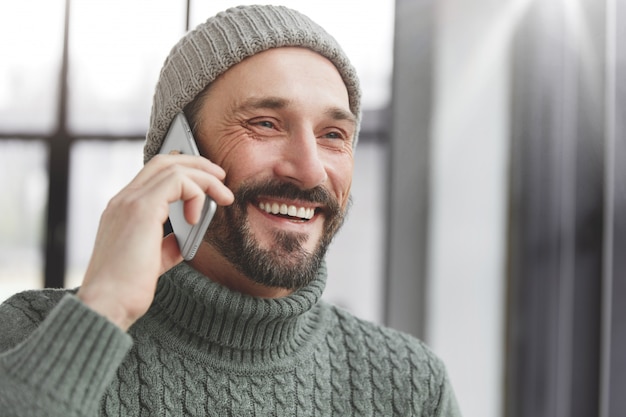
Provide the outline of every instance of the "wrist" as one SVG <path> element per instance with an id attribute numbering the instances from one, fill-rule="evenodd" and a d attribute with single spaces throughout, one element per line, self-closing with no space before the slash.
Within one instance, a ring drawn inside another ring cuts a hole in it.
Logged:
<path id="1" fill-rule="evenodd" d="M 118 326 L 121 330 L 126 331 L 135 321 L 118 300 L 114 297 L 105 297 L 101 291 L 94 291 L 81 287 L 75 296 L 85 305 L 114 324 Z"/>

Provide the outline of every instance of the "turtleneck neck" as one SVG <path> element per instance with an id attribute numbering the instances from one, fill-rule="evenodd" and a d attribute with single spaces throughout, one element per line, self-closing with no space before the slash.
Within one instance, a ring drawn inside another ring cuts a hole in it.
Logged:
<path id="1" fill-rule="evenodd" d="M 169 271 L 160 278 L 153 304 L 142 323 L 159 333 L 160 339 L 181 349 L 221 363 L 225 361 L 261 362 L 266 364 L 270 362 L 283 359 L 305 349 L 309 341 L 318 336 L 325 320 L 320 317 L 322 310 L 316 307 L 324 289 L 326 280 L 326 266 L 322 265 L 315 280 L 309 285 L 283 298 L 257 298 L 233 291 L 211 280 L 184 262 Z"/>

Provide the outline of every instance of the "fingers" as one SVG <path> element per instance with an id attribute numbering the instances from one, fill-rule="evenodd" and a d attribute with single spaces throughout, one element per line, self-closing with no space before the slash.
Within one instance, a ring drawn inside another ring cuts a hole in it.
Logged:
<path id="1" fill-rule="evenodd" d="M 160 154 L 155 156 L 149 161 L 135 178 L 138 183 L 142 183 L 148 180 L 157 173 L 174 165 L 178 165 L 200 170 L 214 176 L 220 180 L 224 180 L 226 175 L 224 170 L 220 166 L 213 163 L 206 158 L 197 156 L 180 154 L 176 154 L 166 155 Z"/>
<path id="2" fill-rule="evenodd" d="M 195 224 L 199 219 L 203 205 L 207 195 L 220 205 L 229 205 L 235 200 L 232 191 L 222 183 L 225 174 L 222 168 L 202 157 L 185 155 L 156 155 L 139 173 L 136 177 L 109 202 L 110 212 L 121 213 L 139 223 L 162 223 L 167 219 L 169 211 L 169 203 L 180 200 L 185 202 L 185 215 L 189 223 Z"/>
<path id="3" fill-rule="evenodd" d="M 145 313 L 151 304 L 158 276 L 183 260 L 174 235 L 162 239 L 162 225 L 168 216 L 170 203 L 182 199 L 185 203 L 185 214 L 190 224 L 198 221 L 207 194 L 221 205 L 231 204 L 235 198 L 232 193 L 223 183 L 226 174 L 222 168 L 202 157 L 183 155 L 160 155 L 153 158 L 130 183 L 111 200 L 102 215 L 91 259 L 78 295 L 86 304 L 124 329 Z"/>
<path id="4" fill-rule="evenodd" d="M 169 203 L 181 199 L 190 204 L 191 212 L 195 212 L 197 208 L 201 208 L 204 201 L 204 194 L 208 195 L 219 205 L 229 205 L 235 200 L 231 191 L 222 182 L 225 178 L 225 173 L 222 168 L 203 157 L 178 154 L 180 155 L 157 155 L 150 161 L 145 166 L 129 185 L 132 191 L 145 195 L 157 200 L 165 199 Z"/>

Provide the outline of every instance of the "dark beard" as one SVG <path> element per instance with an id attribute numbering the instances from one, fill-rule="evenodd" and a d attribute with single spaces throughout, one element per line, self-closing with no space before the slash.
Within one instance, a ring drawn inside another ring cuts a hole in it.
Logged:
<path id="1" fill-rule="evenodd" d="M 274 181 L 267 181 L 262 183 L 242 184 L 235 193 L 235 202 L 232 206 L 219 207 L 208 229 L 205 240 L 214 247 L 243 274 L 253 281 L 268 287 L 277 287 L 293 290 L 306 286 L 315 279 L 318 270 L 329 245 L 344 221 L 347 209 L 342 210 L 339 204 L 325 188 L 319 187 L 303 191 L 293 184 Z M 262 249 L 250 230 L 247 214 L 247 204 L 258 205 L 257 197 L 262 196 L 267 197 L 280 197 L 322 204 L 322 209 L 325 220 L 322 236 L 317 246 L 312 253 L 303 248 L 303 244 L 308 238 L 308 234 L 279 231 L 274 232 L 274 245 L 269 249 Z"/>

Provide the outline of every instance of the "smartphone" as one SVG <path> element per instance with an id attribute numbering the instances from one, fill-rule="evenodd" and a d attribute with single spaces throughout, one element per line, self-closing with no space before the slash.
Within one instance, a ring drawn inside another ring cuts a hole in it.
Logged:
<path id="1" fill-rule="evenodd" d="M 182 255 L 185 260 L 191 260 L 195 256 L 217 207 L 215 202 L 207 195 L 205 200 L 200 219 L 196 224 L 192 225 L 187 222 L 184 215 L 182 200 L 170 203 L 169 210 L 169 219 L 180 249 Z M 159 153 L 164 154 L 168 154 L 173 151 L 177 151 L 183 154 L 200 155 L 194 137 L 184 114 L 180 112 L 174 118 L 169 128 Z"/>

